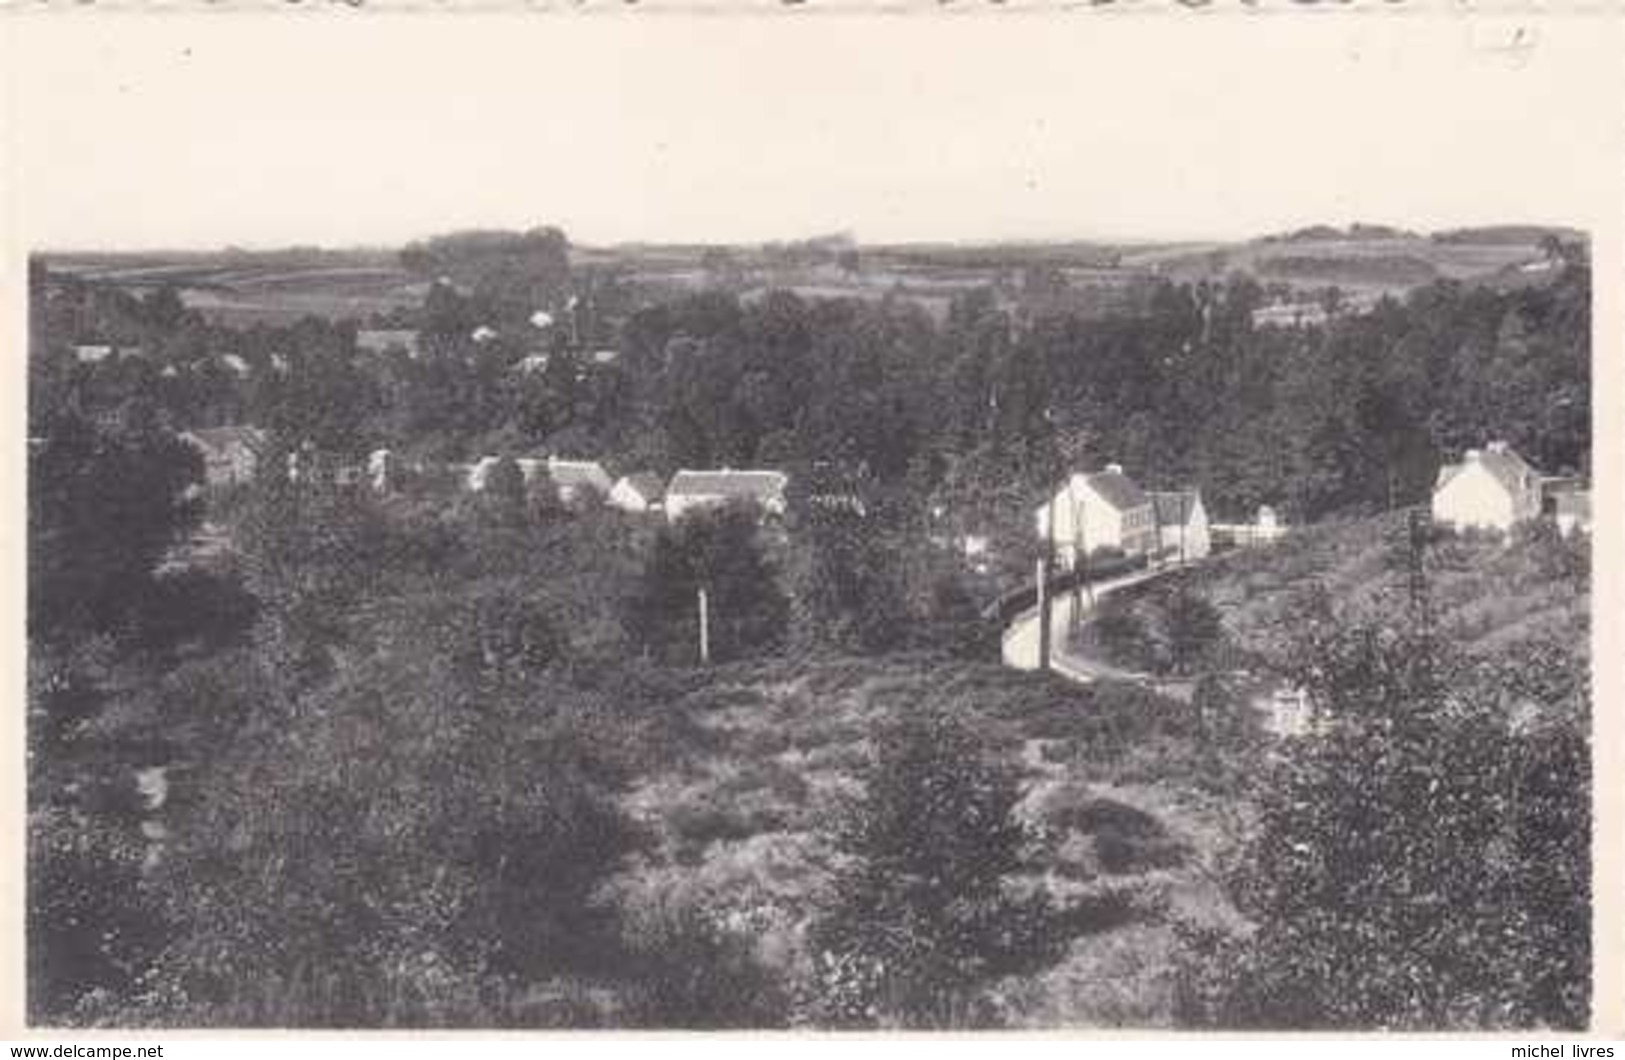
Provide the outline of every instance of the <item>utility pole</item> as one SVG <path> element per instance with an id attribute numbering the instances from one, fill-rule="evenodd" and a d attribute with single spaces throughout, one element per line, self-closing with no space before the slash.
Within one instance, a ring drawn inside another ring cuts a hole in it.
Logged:
<path id="1" fill-rule="evenodd" d="M 1089 610 L 1093 610 L 1095 603 L 1094 591 L 1089 572 L 1089 550 L 1085 528 L 1087 512 L 1086 505 L 1086 496 L 1080 492 L 1077 498 L 1077 522 L 1076 527 L 1078 576 L 1088 600 Z"/>
<path id="2" fill-rule="evenodd" d="M 699 652 L 702 665 L 709 665 L 710 661 L 709 626 L 709 617 L 708 596 L 705 588 L 702 586 L 697 589 L 697 598 L 699 622 Z"/>
<path id="3" fill-rule="evenodd" d="M 1429 525 L 1428 514 L 1420 507 L 1411 507 L 1407 513 L 1407 564 L 1409 600 L 1413 613 L 1418 619 L 1425 634 L 1430 632 L 1431 617 L 1430 613 L 1425 558 Z"/>
<path id="4" fill-rule="evenodd" d="M 1043 413 L 1046 429 L 1050 485 L 1044 553 L 1039 561 L 1038 584 L 1038 603 L 1040 627 L 1039 658 L 1039 670 L 1050 670 L 1052 648 L 1052 599 L 1046 583 L 1046 573 L 1056 554 L 1056 521 L 1058 492 L 1054 486 L 1060 463 L 1054 431 L 1052 410 L 1046 406 Z"/>
<path id="5" fill-rule="evenodd" d="M 1050 667 L 1051 643 L 1050 616 L 1050 605 L 1046 580 L 1046 558 L 1040 557 L 1036 564 L 1037 605 L 1039 622 L 1038 670 L 1047 671 Z M 1050 509 L 1053 518 L 1053 502 Z"/>
<path id="6" fill-rule="evenodd" d="M 1082 623 L 1084 582 L 1079 564 L 1079 543 L 1081 530 L 1080 513 L 1080 503 L 1075 491 L 1071 489 L 1069 480 L 1068 495 L 1071 502 L 1072 536 L 1072 587 L 1071 591 L 1072 603 L 1069 619 L 1069 629 L 1075 635 Z"/>
<path id="7" fill-rule="evenodd" d="M 1179 516 L 1180 520 L 1179 529 L 1179 563 L 1182 568 L 1185 564 L 1187 556 L 1186 547 L 1186 528 L 1189 518 L 1189 512 L 1187 508 L 1190 498 L 1182 491 L 1180 495 Z"/>

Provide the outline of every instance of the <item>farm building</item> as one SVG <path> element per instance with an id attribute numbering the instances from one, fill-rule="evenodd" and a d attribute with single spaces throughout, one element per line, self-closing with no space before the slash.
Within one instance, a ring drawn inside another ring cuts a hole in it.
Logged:
<path id="1" fill-rule="evenodd" d="M 1436 523 L 1462 529 L 1473 528 L 1506 532 L 1518 523 L 1535 517 L 1541 512 L 1541 494 L 1539 478 L 1531 467 L 1503 441 L 1493 441 L 1484 450 L 1472 449 L 1466 451 L 1461 462 L 1440 467 L 1432 497 L 1432 515 Z"/>
<path id="2" fill-rule="evenodd" d="M 1210 522 L 1208 529 L 1212 546 L 1223 548 L 1251 548 L 1270 544 L 1278 540 L 1286 534 L 1288 529 L 1272 506 L 1264 504 L 1257 509 L 1254 520 L 1250 522 L 1230 523 Z"/>
<path id="3" fill-rule="evenodd" d="M 1211 539 L 1209 521 L 1199 490 L 1192 488 L 1178 491 L 1154 491 L 1150 493 L 1156 521 L 1157 539 L 1157 551 L 1164 556 L 1181 561 L 1197 560 L 1205 557 L 1211 552 Z"/>
<path id="4" fill-rule="evenodd" d="M 1585 489 L 1571 489 L 1556 494 L 1554 501 L 1554 518 L 1559 531 L 1565 538 L 1577 532 L 1589 535 L 1591 531 L 1591 498 L 1590 491 Z"/>
<path id="5" fill-rule="evenodd" d="M 1116 464 L 1108 464 L 1102 471 L 1091 473 L 1074 473 L 1053 498 L 1038 507 L 1036 521 L 1039 538 L 1054 541 L 1059 558 L 1068 567 L 1074 566 L 1080 553 L 1088 554 L 1102 548 L 1115 548 L 1128 555 L 1146 555 L 1156 547 L 1157 531 L 1155 512 L 1151 498 Z M 1053 512 L 1053 536 L 1050 525 Z"/>
<path id="6" fill-rule="evenodd" d="M 193 430 L 182 433 L 180 437 L 194 447 L 203 456 L 206 484 L 211 487 L 227 486 L 248 482 L 253 478 L 259 454 L 265 443 L 265 433 L 258 428 L 247 426 L 226 426 Z"/>
<path id="7" fill-rule="evenodd" d="M 618 480 L 610 492 L 608 498 L 610 505 L 626 512 L 641 514 L 661 507 L 664 491 L 664 484 L 654 473 L 640 472 L 625 476 Z"/>
<path id="8" fill-rule="evenodd" d="M 690 511 L 717 507 L 733 502 L 742 502 L 758 506 L 765 516 L 782 516 L 785 509 L 785 493 L 789 479 L 781 472 L 770 470 L 736 470 L 723 468 L 718 470 L 679 470 L 673 477 L 666 491 L 664 506 L 667 519 L 674 522 Z"/>
<path id="9" fill-rule="evenodd" d="M 602 498 L 607 498 L 613 490 L 614 482 L 602 465 L 595 461 L 565 460 L 549 457 L 546 463 L 547 472 L 558 492 L 559 499 L 566 504 L 583 503 L 590 492 Z"/>

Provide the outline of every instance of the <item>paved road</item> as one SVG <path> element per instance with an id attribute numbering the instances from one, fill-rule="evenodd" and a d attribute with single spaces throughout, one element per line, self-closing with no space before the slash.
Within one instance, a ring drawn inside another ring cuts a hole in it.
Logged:
<path id="1" fill-rule="evenodd" d="M 1051 609 L 1051 659 L 1053 671 L 1078 683 L 1088 683 L 1105 678 L 1128 680 L 1143 679 L 1144 675 L 1120 669 L 1092 660 L 1084 659 L 1067 652 L 1068 635 L 1074 623 L 1074 604 L 1081 606 L 1080 622 L 1090 611 L 1090 601 L 1087 592 L 1079 602 L 1069 590 L 1057 597 Z M 1039 664 L 1039 613 L 1036 607 L 1019 614 L 1010 624 L 1003 637 L 1002 651 L 1004 664 L 1016 669 L 1035 670 Z M 1096 601 L 1112 592 L 1172 573 L 1181 568 L 1172 565 L 1161 568 L 1141 571 L 1093 584 L 1093 595 Z"/>

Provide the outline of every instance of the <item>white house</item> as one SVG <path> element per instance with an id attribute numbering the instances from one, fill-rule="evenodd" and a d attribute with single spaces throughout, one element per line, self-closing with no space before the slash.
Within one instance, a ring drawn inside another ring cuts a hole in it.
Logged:
<path id="1" fill-rule="evenodd" d="M 1206 557 L 1211 551 L 1210 523 L 1199 490 L 1193 488 L 1177 491 L 1154 491 L 1150 493 L 1156 522 L 1158 552 L 1167 557 L 1183 561 L 1197 560 Z"/>
<path id="2" fill-rule="evenodd" d="M 1102 472 L 1074 473 L 1052 499 L 1038 508 L 1036 518 L 1037 530 L 1041 539 L 1050 540 L 1050 519 L 1053 510 L 1054 528 L 1053 540 L 1060 558 L 1067 567 L 1073 566 L 1080 553 L 1091 553 L 1103 547 L 1116 548 L 1129 555 L 1145 554 L 1156 548 L 1157 530 L 1155 513 L 1151 498 L 1124 473 L 1120 465 L 1108 464 Z"/>
<path id="3" fill-rule="evenodd" d="M 1484 450 L 1468 449 L 1460 463 L 1444 465 L 1439 471 L 1433 493 L 1432 514 L 1436 523 L 1462 529 L 1474 528 L 1506 532 L 1518 523 L 1538 516 L 1541 508 L 1540 476 L 1503 441 L 1493 441 Z"/>
<path id="4" fill-rule="evenodd" d="M 730 502 L 743 502 L 756 505 L 765 515 L 782 516 L 785 510 L 785 490 L 788 484 L 787 476 L 777 470 L 679 470 L 673 477 L 666 491 L 664 506 L 668 521 L 674 522 L 690 511 L 721 506 Z"/>
<path id="5" fill-rule="evenodd" d="M 661 507 L 664 491 L 664 483 L 656 476 L 648 472 L 640 472 L 622 477 L 616 482 L 608 497 L 609 505 L 630 513 L 641 514 Z"/>
<path id="6" fill-rule="evenodd" d="M 565 460 L 549 457 L 546 464 L 548 474 L 558 492 L 559 499 L 566 504 L 583 503 L 588 493 L 594 493 L 601 498 L 607 498 L 613 488 L 614 482 L 602 465 L 595 461 Z"/>

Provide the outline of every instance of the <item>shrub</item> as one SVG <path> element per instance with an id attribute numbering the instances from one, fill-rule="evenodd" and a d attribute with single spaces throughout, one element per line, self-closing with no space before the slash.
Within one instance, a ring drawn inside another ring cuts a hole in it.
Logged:
<path id="1" fill-rule="evenodd" d="M 1239 905 L 1259 927 L 1241 942 L 1192 937 L 1181 1004 L 1187 1022 L 1231 1027 L 1479 1029 L 1539 1026 L 1584 1027 L 1588 1016 L 1590 913 L 1590 781 L 1585 718 L 1552 701 L 1570 695 L 1550 688 L 1537 721 L 1520 729 L 1526 693 L 1482 663 L 1454 657 L 1425 632 L 1345 619 L 1302 631 L 1298 674 L 1325 715 L 1321 733 L 1299 742 L 1264 789 L 1261 828 L 1233 884 Z"/>
<path id="2" fill-rule="evenodd" d="M 141 884 L 142 841 L 132 830 L 116 828 L 64 808 L 47 808 L 31 814 L 28 824 L 27 1002 L 30 1020 L 37 1023 L 75 1023 L 78 1006 L 98 994 L 128 994 L 157 955 L 165 927 L 157 907 Z"/>
<path id="3" fill-rule="evenodd" d="M 1050 931 L 1053 914 L 1042 891 L 1019 897 L 1008 888 L 1004 878 L 1019 867 L 1027 832 L 1012 813 L 1020 793 L 1011 772 L 984 759 L 980 739 L 955 716 L 926 708 L 885 724 L 879 731 L 862 798 L 849 808 L 831 838 L 845 858 L 808 935 L 815 962 L 806 1015 L 816 1023 L 837 1025 L 897 1023 L 906 1026 L 954 1026 L 976 1021 L 975 989 L 990 979 L 1042 966 L 1058 953 L 1059 940 Z"/>

